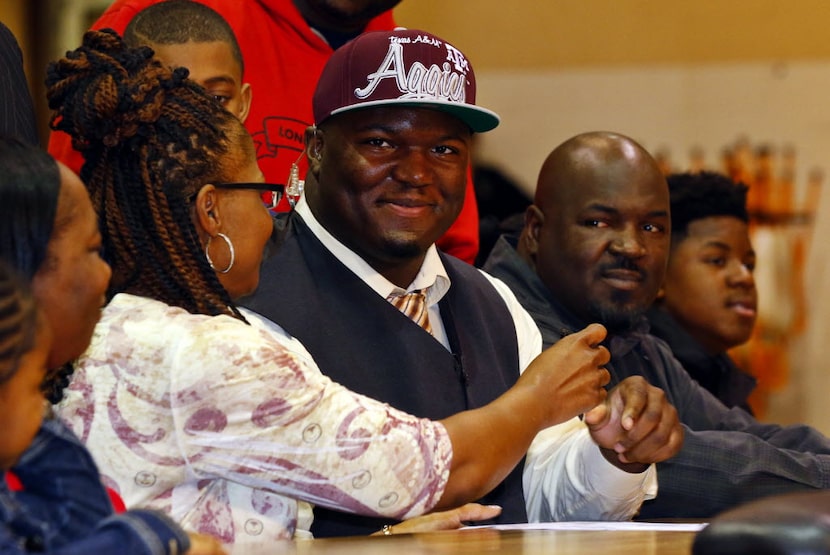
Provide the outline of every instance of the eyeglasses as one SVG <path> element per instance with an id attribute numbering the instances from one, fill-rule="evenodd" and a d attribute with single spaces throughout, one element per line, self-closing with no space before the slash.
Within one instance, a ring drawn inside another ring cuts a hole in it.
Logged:
<path id="1" fill-rule="evenodd" d="M 270 200 L 265 200 L 267 196 L 263 195 L 263 201 L 267 208 L 274 211 L 284 195 L 285 190 L 285 186 L 281 184 L 264 183 L 254 182 L 235 182 L 233 183 L 216 183 L 213 187 L 227 189 L 250 189 L 254 190 L 267 191 L 271 192 Z"/>

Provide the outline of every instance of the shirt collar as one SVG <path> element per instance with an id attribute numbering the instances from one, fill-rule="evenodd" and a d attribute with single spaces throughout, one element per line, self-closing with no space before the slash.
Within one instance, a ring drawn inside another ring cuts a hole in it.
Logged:
<path id="1" fill-rule="evenodd" d="M 438 303 L 448 291 L 451 283 L 448 275 L 434 244 L 429 247 L 422 265 L 413 281 L 405 290 L 392 283 L 374 269 L 357 254 L 346 246 L 327 231 L 316 219 L 302 195 L 295 207 L 296 213 L 301 217 L 311 231 L 330 252 L 378 294 L 385 298 L 393 294 L 397 295 L 420 289 L 426 289 L 426 301 L 428 306 Z"/>

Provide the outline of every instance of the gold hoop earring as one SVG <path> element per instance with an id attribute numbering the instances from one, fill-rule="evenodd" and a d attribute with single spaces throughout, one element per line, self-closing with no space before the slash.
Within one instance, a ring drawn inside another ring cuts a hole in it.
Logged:
<path id="1" fill-rule="evenodd" d="M 217 269 L 214 265 L 209 253 L 209 247 L 213 237 L 209 237 L 204 247 L 206 258 L 211 268 L 218 273 L 225 274 L 229 272 L 233 266 L 235 261 L 235 251 L 232 243 L 228 236 L 222 233 L 217 233 L 217 236 L 223 239 L 226 243 L 229 249 L 230 259 L 228 266 L 222 270 Z"/>

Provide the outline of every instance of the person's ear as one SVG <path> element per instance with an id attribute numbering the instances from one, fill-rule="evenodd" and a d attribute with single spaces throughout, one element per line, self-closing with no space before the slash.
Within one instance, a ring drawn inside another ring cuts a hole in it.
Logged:
<path id="1" fill-rule="evenodd" d="M 545 219 L 544 213 L 536 205 L 532 204 L 526 209 L 524 219 L 525 225 L 521 236 L 522 248 L 527 255 L 534 257 L 538 253 L 539 238 Z"/>
<path id="2" fill-rule="evenodd" d="M 249 114 L 252 101 L 252 86 L 248 83 L 243 83 L 240 92 L 240 98 L 241 98 L 239 114 L 236 115 L 243 125 Z"/>
<path id="3" fill-rule="evenodd" d="M 317 126 L 313 125 L 306 129 L 304 136 L 305 149 L 309 165 L 309 172 L 315 175 L 319 173 L 320 166 L 322 159 L 322 154 L 324 142 L 324 134 Z"/>
<path id="4" fill-rule="evenodd" d="M 654 302 L 659 304 L 660 303 L 665 299 L 665 277 L 662 285 L 661 283 L 661 287 L 659 288 Z"/>
<path id="5" fill-rule="evenodd" d="M 202 187 L 197 194 L 194 204 L 195 208 L 195 223 L 198 231 L 201 237 L 214 237 L 220 231 L 222 222 L 218 190 L 211 184 L 207 184 Z"/>

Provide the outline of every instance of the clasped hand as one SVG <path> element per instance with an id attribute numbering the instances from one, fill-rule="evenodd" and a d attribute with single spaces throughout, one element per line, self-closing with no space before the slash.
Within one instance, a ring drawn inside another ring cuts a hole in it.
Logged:
<path id="1" fill-rule="evenodd" d="M 642 472 L 649 464 L 663 461 L 677 454 L 682 445 L 684 433 L 675 408 L 669 403 L 663 391 L 651 385 L 642 376 L 633 376 L 624 380 L 611 390 L 605 400 L 585 414 L 584 418 L 593 439 L 601 449 L 607 460 L 622 469 L 631 472 Z"/>

